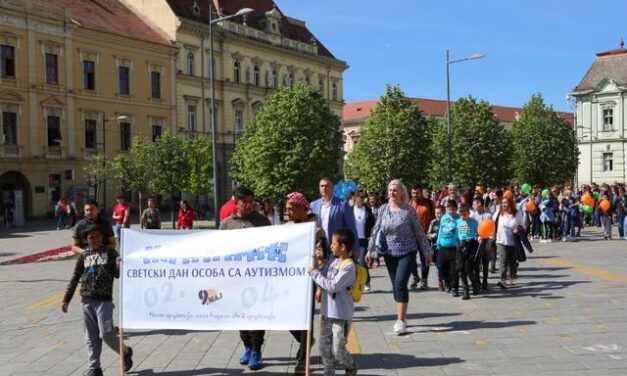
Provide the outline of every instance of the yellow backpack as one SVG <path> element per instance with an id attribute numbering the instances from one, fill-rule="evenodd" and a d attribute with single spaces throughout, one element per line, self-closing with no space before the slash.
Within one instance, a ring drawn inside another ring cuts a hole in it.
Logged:
<path id="1" fill-rule="evenodd" d="M 351 263 L 355 265 L 356 275 L 355 281 L 353 285 L 348 289 L 351 295 L 354 302 L 360 302 L 362 297 L 367 280 L 368 275 L 368 271 L 362 266 L 355 263 L 352 259 L 349 258 L 342 261 L 339 268 L 340 270 L 344 269 L 346 265 L 351 264 Z"/>

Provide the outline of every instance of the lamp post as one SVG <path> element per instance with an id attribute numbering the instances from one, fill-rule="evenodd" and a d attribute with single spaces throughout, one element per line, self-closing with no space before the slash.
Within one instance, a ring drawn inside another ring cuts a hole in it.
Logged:
<path id="1" fill-rule="evenodd" d="M 449 50 L 447 48 L 446 53 L 446 74 L 447 96 L 447 149 L 448 153 L 447 172 L 448 183 L 452 183 L 452 141 L 450 117 L 450 65 L 456 63 L 466 61 L 480 59 L 486 56 L 483 54 L 473 54 L 467 57 L 453 60 L 450 60 Z"/>
<path id="2" fill-rule="evenodd" d="M 103 119 L 102 136 L 103 158 L 103 168 L 106 161 L 106 123 L 112 121 L 120 121 L 128 119 L 128 117 L 124 115 L 119 116 L 111 118 L 106 118 L 103 111 Z M 107 210 L 106 178 L 103 182 L 103 207 L 106 212 L 106 208 Z"/>
<path id="3" fill-rule="evenodd" d="M 216 228 L 219 228 L 219 196 L 217 174 L 217 126 L 216 111 L 215 88 L 214 59 L 213 34 L 213 24 L 219 22 L 227 20 L 234 17 L 248 14 L 254 10 L 250 8 L 243 8 L 234 14 L 213 19 L 212 14 L 212 1 L 208 0 L 208 15 L 210 47 L 209 66 L 209 70 L 211 90 L 211 117 L 210 122 L 212 135 L 212 158 L 213 180 L 213 187 L 215 218 Z"/>

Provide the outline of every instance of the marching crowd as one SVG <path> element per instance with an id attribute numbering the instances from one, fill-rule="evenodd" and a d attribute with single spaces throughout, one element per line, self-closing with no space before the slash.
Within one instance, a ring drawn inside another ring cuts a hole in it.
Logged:
<path id="1" fill-rule="evenodd" d="M 371 290 L 368 269 L 380 266 L 382 258 L 390 280 L 397 318 L 392 329 L 397 336 L 407 332 L 407 313 L 410 289 L 429 290 L 428 277 L 432 264 L 437 268 L 437 290 L 467 300 L 474 295 L 488 292 L 488 273 L 497 273 L 496 265 L 499 261 L 497 288 L 504 290 L 517 283 L 517 266 L 526 259 L 526 252 L 533 252 L 532 242 L 565 241 L 579 237 L 583 226 L 601 226 L 605 239 L 612 239 L 612 228 L 617 226 L 619 238 L 627 240 L 627 200 L 623 185 L 585 185 L 579 188 L 557 186 L 547 189 L 526 185 L 497 188 L 477 187 L 459 189 L 452 184 L 439 191 L 413 186 L 409 189 L 397 178 L 388 183 L 386 198 L 357 187 L 344 198 L 334 197 L 334 180 L 323 177 L 319 183 L 320 198 L 312 201 L 301 192 L 293 192 L 286 196 L 285 208 L 291 223 L 314 221 L 317 225 L 312 266 L 309 272 L 317 287 L 313 299 L 320 304 L 321 324 L 319 343 L 325 375 L 334 375 L 337 363 L 341 363 L 347 375 L 357 375 L 357 365 L 345 347 L 354 311 L 355 289 L 365 292 Z M 122 196 L 113 211 L 114 226 L 99 214 L 98 202 L 87 201 L 84 208 L 85 217 L 74 225 L 72 249 L 79 257 L 62 305 L 63 312 L 67 312 L 69 303 L 80 280 L 81 309 L 83 316 L 89 360 L 88 375 L 102 375 L 100 356 L 103 342 L 123 356 L 125 372 L 132 368 L 132 347 L 121 348 L 113 322 L 112 288 L 114 278 L 118 278 L 120 259 L 114 247 L 121 228 L 130 226 L 130 208 Z M 281 224 L 279 213 L 268 200 L 256 201 L 254 192 L 242 186 L 234 188 L 232 197 L 220 210 L 220 231 Z M 244 350 L 239 362 L 253 370 L 263 368 L 262 349 L 265 331 L 239 331 Z M 140 219 L 142 229 L 161 229 L 160 213 L 152 196 Z M 292 331 L 292 335 L 300 343 L 295 370 L 298 375 L 306 371 L 307 331 Z M 186 201 L 181 201 L 176 228 L 193 229 L 194 210 Z"/>

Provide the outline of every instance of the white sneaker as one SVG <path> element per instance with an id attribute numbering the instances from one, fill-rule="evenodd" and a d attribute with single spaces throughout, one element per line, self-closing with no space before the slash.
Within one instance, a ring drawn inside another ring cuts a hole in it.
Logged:
<path id="1" fill-rule="evenodd" d="M 548 243 L 552 243 L 552 239 L 548 239 L 547 242 Z"/>
<path id="2" fill-rule="evenodd" d="M 366 284 L 364 287 L 364 291 L 366 291 L 366 292 L 371 290 L 370 284 Z"/>
<path id="3" fill-rule="evenodd" d="M 393 329 L 395 334 L 397 335 L 401 335 L 405 333 L 406 331 L 407 323 L 401 320 L 397 320 L 395 324 Z"/>

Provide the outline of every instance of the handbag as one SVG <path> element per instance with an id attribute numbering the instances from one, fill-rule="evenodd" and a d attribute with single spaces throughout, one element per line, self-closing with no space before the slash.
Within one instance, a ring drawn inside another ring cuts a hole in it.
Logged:
<path id="1" fill-rule="evenodd" d="M 377 232 L 375 239 L 375 249 L 378 254 L 381 255 L 387 254 L 388 250 L 387 240 L 385 235 L 381 229 L 380 228 Z"/>

